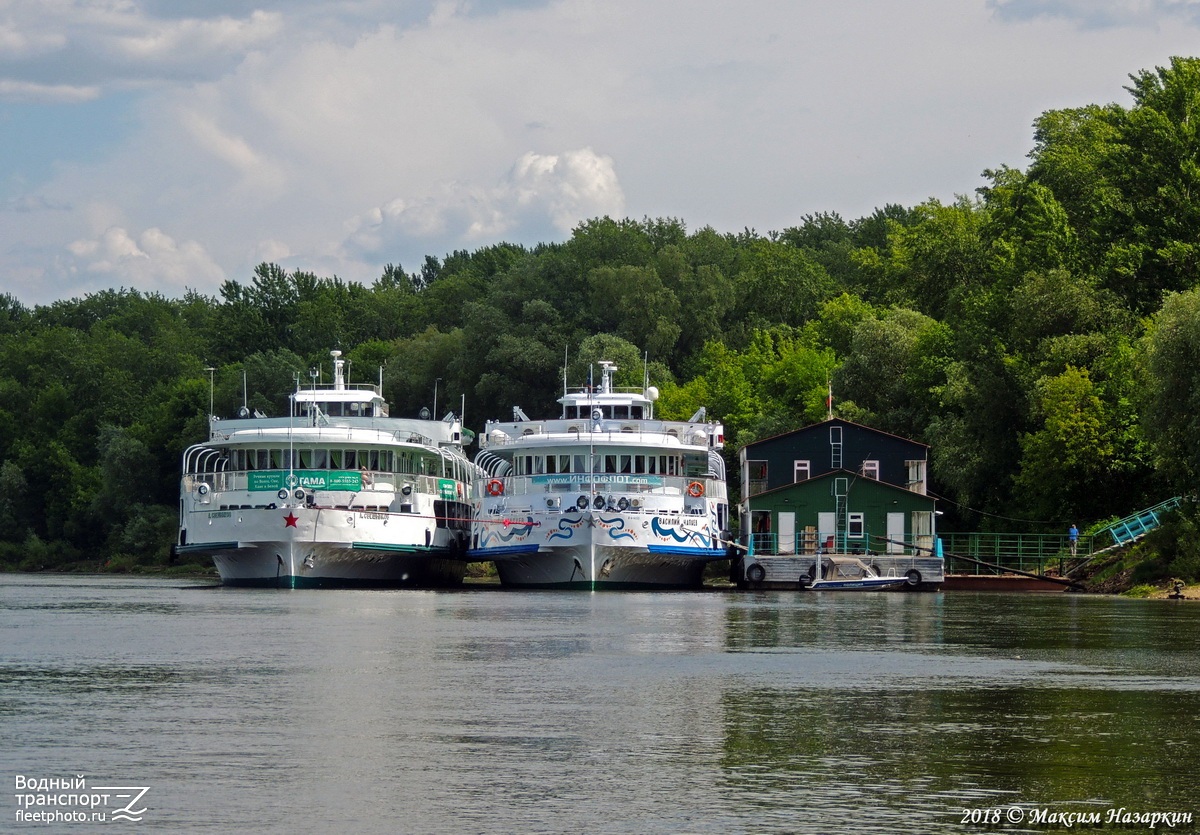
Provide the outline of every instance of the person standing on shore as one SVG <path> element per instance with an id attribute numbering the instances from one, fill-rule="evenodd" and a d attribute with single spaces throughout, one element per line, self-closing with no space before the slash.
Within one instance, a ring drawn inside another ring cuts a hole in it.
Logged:
<path id="1" fill-rule="evenodd" d="M 1075 557 L 1077 553 L 1077 549 L 1079 532 L 1075 524 L 1073 522 L 1068 531 L 1070 556 Z"/>

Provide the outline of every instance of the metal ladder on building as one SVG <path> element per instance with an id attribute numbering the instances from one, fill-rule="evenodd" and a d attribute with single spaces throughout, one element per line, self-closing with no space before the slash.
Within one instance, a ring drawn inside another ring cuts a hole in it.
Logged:
<path id="1" fill-rule="evenodd" d="M 835 470 L 842 468 L 842 455 L 843 451 L 842 430 L 842 426 L 830 426 L 830 433 L 831 461 L 831 469 Z"/>
<path id="2" fill-rule="evenodd" d="M 836 477 L 834 481 L 835 519 L 835 550 L 840 553 L 845 553 L 847 549 L 848 517 L 848 499 L 849 479 L 844 477 Z"/>

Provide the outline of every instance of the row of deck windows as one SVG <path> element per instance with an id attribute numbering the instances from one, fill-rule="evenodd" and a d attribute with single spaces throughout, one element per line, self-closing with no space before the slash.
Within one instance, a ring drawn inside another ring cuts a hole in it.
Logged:
<path id="1" fill-rule="evenodd" d="M 301 470 L 362 470 L 416 474 L 440 474 L 442 470 L 441 458 L 416 455 L 410 452 L 397 452 L 392 450 L 331 448 L 327 449 L 239 449 L 228 450 L 228 469 L 236 471 L 303 469 Z"/>
<path id="2" fill-rule="evenodd" d="M 651 474 L 673 476 L 684 474 L 683 462 L 679 457 L 663 455 L 653 456 L 630 454 L 596 454 L 591 456 L 593 466 L 589 466 L 589 455 L 535 455 L 517 456 L 513 463 L 515 475 L 531 475 L 577 473 Z"/>
<path id="3" fill-rule="evenodd" d="M 313 404 L 305 402 L 297 404 L 297 416 L 307 417 L 318 409 L 324 415 L 334 417 L 368 417 L 374 415 L 371 403 L 350 401 L 352 402 L 328 402 Z"/>
<path id="4" fill-rule="evenodd" d="M 613 419 L 617 420 L 628 419 L 644 419 L 644 407 L 640 405 L 626 405 L 571 405 L 566 408 L 566 419 L 591 418 L 593 410 L 600 409 L 604 419 Z"/>

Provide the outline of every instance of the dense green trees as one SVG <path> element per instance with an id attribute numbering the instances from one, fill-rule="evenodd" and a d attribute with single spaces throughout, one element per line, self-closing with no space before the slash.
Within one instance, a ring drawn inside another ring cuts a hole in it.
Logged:
<path id="1" fill-rule="evenodd" d="M 562 243 L 527 248 L 506 243 L 427 259 L 415 273 L 390 264 L 371 286 L 263 263 L 242 281 L 227 280 L 214 298 L 191 292 L 179 299 L 115 289 L 31 309 L 0 295 L 0 564 L 34 567 L 76 560 L 130 565 L 163 559 L 173 532 L 180 458 L 185 446 L 204 438 L 210 395 L 218 416 L 242 406 L 279 414 L 291 390 L 319 368 L 328 380 L 328 350 L 344 350 L 354 380 L 381 380 L 394 414 L 411 415 L 426 407 L 465 412 L 473 430 L 519 405 L 530 414 L 553 414 L 565 359 L 573 385 L 601 358 L 617 361 L 622 385 L 638 384 L 648 360 L 651 381 L 661 389 L 660 415 L 686 418 L 702 406 L 725 423 L 731 461 L 738 444 L 823 419 L 831 386 L 835 413 L 932 445 L 931 485 L 943 497 L 946 526 L 1015 525 L 1017 517 L 1055 525 L 1105 518 L 1193 490 L 1200 468 L 1200 204 L 1200 60 L 1179 58 L 1131 76 L 1130 103 L 1045 112 L 1035 121 L 1030 167 L 990 169 L 976 195 L 906 207 L 890 205 L 856 221 L 818 213 L 779 233 L 688 231 L 682 219 L 587 219 Z"/>

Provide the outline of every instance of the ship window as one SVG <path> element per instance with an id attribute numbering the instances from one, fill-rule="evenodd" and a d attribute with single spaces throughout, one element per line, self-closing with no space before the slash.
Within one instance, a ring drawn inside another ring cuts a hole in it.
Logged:
<path id="1" fill-rule="evenodd" d="M 605 463 L 604 468 L 604 472 L 609 473 L 614 473 L 618 472 L 617 467 L 617 455 L 605 455 L 604 458 Z"/>
<path id="2" fill-rule="evenodd" d="M 269 454 L 269 450 L 261 449 L 255 451 L 255 469 L 260 470 L 266 470 L 270 468 Z"/>
<path id="3" fill-rule="evenodd" d="M 632 472 L 632 455 L 621 455 L 619 460 L 620 468 L 620 472 L 624 474 L 628 474 Z"/>
<path id="4" fill-rule="evenodd" d="M 344 451 L 339 449 L 333 449 L 329 451 L 330 458 L 329 461 L 329 469 L 342 469 L 344 460 Z"/>
<path id="5" fill-rule="evenodd" d="M 545 470 L 545 457 L 540 455 L 533 457 L 533 461 L 534 469 L 533 474 L 537 475 L 544 474 Z"/>
<path id="6" fill-rule="evenodd" d="M 371 450 L 369 453 L 369 469 L 373 471 L 377 471 L 381 469 L 380 464 L 380 454 L 378 450 Z"/>
<path id="7" fill-rule="evenodd" d="M 563 473 L 570 472 L 571 456 L 567 455 L 558 455 L 558 472 Z"/>
<path id="8" fill-rule="evenodd" d="M 628 419 L 629 415 L 629 408 L 627 404 L 622 406 L 618 406 L 614 408 L 614 414 L 617 419 Z"/>
<path id="9" fill-rule="evenodd" d="M 639 474 L 646 473 L 646 457 L 643 455 L 636 455 L 634 458 L 634 472 Z"/>
<path id="10" fill-rule="evenodd" d="M 357 469 L 357 455 L 356 450 L 349 449 L 343 451 L 343 469 Z"/>
<path id="11" fill-rule="evenodd" d="M 315 469 L 327 469 L 329 465 L 328 450 L 322 448 L 312 450 L 312 467 Z"/>
<path id="12" fill-rule="evenodd" d="M 577 473 L 585 473 L 589 471 L 586 464 L 586 456 L 582 455 L 574 455 L 573 457 L 572 472 Z"/>
<path id="13" fill-rule="evenodd" d="M 631 419 L 642 419 L 644 415 L 642 406 L 632 406 L 630 412 L 631 410 Z"/>
<path id="14" fill-rule="evenodd" d="M 558 460 L 556 455 L 549 455 L 546 459 L 546 470 L 547 474 L 557 474 L 558 472 L 557 466 Z"/>

